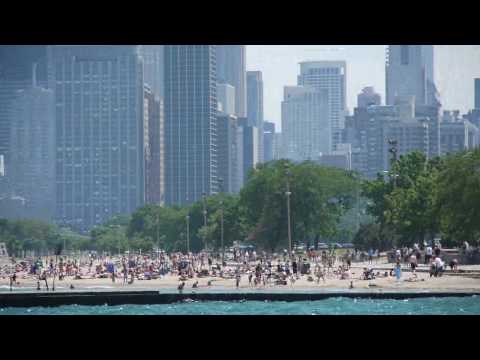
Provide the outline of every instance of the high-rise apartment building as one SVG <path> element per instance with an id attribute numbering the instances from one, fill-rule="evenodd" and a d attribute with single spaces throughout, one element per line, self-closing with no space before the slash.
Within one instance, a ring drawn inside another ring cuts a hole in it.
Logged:
<path id="1" fill-rule="evenodd" d="M 346 61 L 310 61 L 300 63 L 300 74 L 298 77 L 298 85 L 303 86 L 310 86 L 317 90 L 328 90 L 328 96 L 329 111 L 331 131 L 330 132 L 331 138 L 329 151 L 335 150 L 337 145 L 342 143 L 342 134 L 345 124 L 345 117 L 347 113 L 346 100 Z"/>
<path id="2" fill-rule="evenodd" d="M 439 105 L 439 95 L 436 87 L 434 75 L 434 45 L 390 45 L 387 50 L 386 67 L 386 105 L 393 105 L 397 96 L 414 96 L 416 105 Z"/>
<path id="3" fill-rule="evenodd" d="M 323 154 L 331 152 L 331 143 L 332 139 L 331 134 L 332 129 L 330 121 L 331 119 L 329 111 L 329 94 L 327 89 L 316 89 L 310 86 L 290 86 L 284 88 L 284 99 L 282 103 L 282 116 L 283 152 L 283 157 L 294 161 L 315 160 Z"/>
<path id="4" fill-rule="evenodd" d="M 480 135 L 479 128 L 473 124 L 468 120 L 464 118 L 460 118 L 458 111 L 443 111 L 442 121 L 440 125 L 441 145 L 441 155 L 449 154 L 475 148 L 480 145 Z"/>
<path id="5" fill-rule="evenodd" d="M 225 83 L 235 87 L 235 111 L 234 115 L 238 117 L 243 117 L 247 116 L 246 70 L 246 45 L 216 45 L 217 82 L 221 83 Z"/>
<path id="6" fill-rule="evenodd" d="M 377 105 L 377 106 L 381 105 L 381 96 L 377 93 L 375 91 L 373 87 L 365 87 L 359 95 L 358 93 L 357 100 L 357 107 L 360 108 L 364 108 L 373 105 Z"/>
<path id="7" fill-rule="evenodd" d="M 239 170 L 240 186 L 242 186 L 248 179 L 249 174 L 256 166 L 259 161 L 259 135 L 260 133 L 257 127 L 248 125 L 249 119 L 245 118 L 238 118 L 237 120 L 238 132 L 239 138 L 237 142 L 239 144 L 238 151 L 240 154 L 237 163 Z"/>
<path id="8" fill-rule="evenodd" d="M 265 163 L 274 159 L 274 144 L 275 128 L 275 124 L 274 122 L 264 121 L 263 143 L 264 147 L 263 148 L 264 150 L 263 159 Z"/>
<path id="9" fill-rule="evenodd" d="M 129 214 L 144 203 L 144 96 L 143 67 L 138 46 L 103 45 L 99 46 L 62 46 L 49 46 L 48 75 L 49 87 L 54 91 L 55 99 L 56 131 L 56 221 L 79 230 L 90 230 L 93 226 L 101 224 L 116 214 Z"/>
<path id="10" fill-rule="evenodd" d="M 43 45 L 0 45 L 0 154 L 4 154 L 5 167 L 9 166 L 11 122 L 11 107 L 18 91 L 25 89 L 30 88 L 32 83 L 32 67 L 34 63 L 37 64 L 37 84 L 42 87 L 46 88 L 46 74 L 47 70 L 46 63 L 47 46 Z"/>
<path id="11" fill-rule="evenodd" d="M 163 100 L 157 96 L 154 92 L 152 92 L 149 86 L 145 85 L 144 96 L 144 127 L 145 171 L 145 202 L 148 204 L 163 204 L 164 190 L 164 177 L 165 173 L 164 160 L 164 123 Z"/>
<path id="12" fill-rule="evenodd" d="M 150 88 L 154 95 L 162 99 L 164 98 L 164 81 L 165 83 L 164 74 L 164 45 L 140 45 L 140 52 L 143 60 L 144 72 L 144 81 Z"/>
<path id="13" fill-rule="evenodd" d="M 26 89 L 18 91 L 10 109 L 11 134 L 10 139 L 10 155 L 9 178 L 11 186 L 10 190 L 12 195 L 19 196 L 25 199 L 25 206 L 19 209 L 23 217 L 47 221 L 53 220 L 55 207 L 55 131 L 54 100 L 52 91 L 37 86 L 35 78 L 35 71 L 32 85 Z"/>
<path id="14" fill-rule="evenodd" d="M 185 205 L 202 199 L 203 192 L 209 195 L 218 192 L 217 179 L 217 110 L 216 47 L 212 45 L 167 45 L 165 49 L 165 203 L 169 205 Z"/>
<path id="15" fill-rule="evenodd" d="M 259 162 L 263 162 L 263 124 L 264 120 L 263 97 L 263 80 L 261 71 L 247 71 L 247 113 L 248 125 L 256 128 L 258 140 L 258 148 L 254 151 L 259 154 Z"/>
<path id="16" fill-rule="evenodd" d="M 218 112 L 225 114 L 235 115 L 235 88 L 229 84 L 221 83 L 217 83 L 217 92 Z"/>
<path id="17" fill-rule="evenodd" d="M 371 106 L 367 108 L 356 108 L 353 116 L 347 118 L 346 129 L 346 141 L 351 144 L 352 169 L 369 178 L 375 178 L 377 174 L 390 169 L 390 157 L 388 139 L 396 140 L 398 145 L 398 155 L 403 155 L 413 151 L 420 151 L 430 158 L 440 155 L 440 126 L 437 106 L 429 106 L 415 107 L 414 96 L 396 98 L 395 105 L 385 106 Z"/>
<path id="18" fill-rule="evenodd" d="M 237 134 L 237 120 L 236 116 L 229 114 L 219 114 L 217 117 L 218 153 L 217 157 L 218 173 L 218 177 L 222 180 L 223 192 L 234 193 L 239 191 L 238 161 Z"/>

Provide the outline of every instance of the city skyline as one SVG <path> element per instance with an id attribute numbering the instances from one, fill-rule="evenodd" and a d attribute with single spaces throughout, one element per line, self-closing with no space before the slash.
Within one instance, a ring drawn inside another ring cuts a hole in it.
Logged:
<path id="1" fill-rule="evenodd" d="M 0 194 L 4 195 L 2 208 L 17 207 L 20 214 L 36 201 L 31 184 L 40 186 L 38 169 L 54 167 L 54 194 L 46 198 L 55 201 L 55 222 L 85 231 L 119 213 L 128 214 L 144 204 L 187 205 L 219 192 L 237 193 L 249 180 L 251 170 L 266 159 L 311 160 L 319 164 L 347 170 L 358 170 L 363 177 L 374 177 L 377 172 L 388 171 L 388 139 L 397 139 L 399 152 L 404 154 L 417 150 L 429 158 L 476 147 L 480 142 L 480 111 L 474 107 L 480 73 L 478 46 L 456 46 L 452 54 L 452 46 L 424 45 L 354 46 L 277 46 L 249 47 L 245 45 L 48 45 L 41 47 L 21 45 L 0 47 L 0 152 L 6 173 L 0 181 Z M 20 97 L 33 83 L 51 93 L 54 110 L 50 116 L 36 105 L 37 94 Z M 51 149 L 51 141 L 39 131 L 48 130 L 48 124 L 55 128 L 53 153 L 43 158 L 24 157 L 34 149 Z M 252 66 L 252 53 L 247 67 L 247 48 L 261 49 L 273 66 Z M 281 116 L 272 116 L 271 100 L 276 101 L 273 89 L 278 85 L 283 92 L 280 100 Z M 263 126 L 270 120 L 269 131 Z M 42 181 L 49 177 L 45 171 Z M 27 139 L 33 136 L 38 143 Z M 39 129 L 40 122 L 47 124 Z"/>
<path id="2" fill-rule="evenodd" d="M 347 107 L 352 115 L 358 95 L 364 87 L 373 86 L 375 90 L 381 97 L 384 105 L 386 97 L 385 70 L 386 50 L 389 45 L 247 45 L 247 71 L 262 70 L 264 83 L 264 118 L 276 123 L 276 131 L 281 131 L 281 106 L 284 86 L 295 86 L 301 62 L 307 61 L 338 60 L 345 60 L 347 64 Z M 474 107 L 474 78 L 480 78 L 480 61 L 474 59 L 480 59 L 480 45 L 434 45 L 434 55 L 437 59 L 435 65 L 434 76 L 438 92 L 447 102 L 442 103 L 444 110 L 460 110 L 463 114 Z M 457 69 L 453 73 L 450 69 Z"/>

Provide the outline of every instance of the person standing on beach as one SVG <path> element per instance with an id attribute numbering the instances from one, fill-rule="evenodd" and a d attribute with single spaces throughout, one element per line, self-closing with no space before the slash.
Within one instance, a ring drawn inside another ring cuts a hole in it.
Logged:
<path id="1" fill-rule="evenodd" d="M 400 281 L 401 275 L 401 262 L 399 261 L 397 261 L 395 269 L 395 274 L 397 282 L 398 281 Z"/>
<path id="2" fill-rule="evenodd" d="M 297 279 L 298 277 L 297 273 L 298 269 L 298 266 L 296 261 L 294 259 L 292 262 L 292 267 L 293 277 L 294 275 Z"/>
<path id="3" fill-rule="evenodd" d="M 413 252 L 412 255 L 410 257 L 410 264 L 413 275 L 415 272 L 415 270 L 417 266 L 417 258 L 415 254 Z"/>
<path id="4" fill-rule="evenodd" d="M 425 253 L 425 264 L 428 264 L 430 261 L 432 257 L 433 253 L 431 246 L 427 246 Z"/>
<path id="5" fill-rule="evenodd" d="M 238 267 L 236 270 L 236 287 L 238 290 L 240 282 L 241 278 L 241 277 Z"/>
<path id="6" fill-rule="evenodd" d="M 128 271 L 126 263 L 124 261 L 123 266 L 123 282 L 124 284 L 128 282 Z"/>

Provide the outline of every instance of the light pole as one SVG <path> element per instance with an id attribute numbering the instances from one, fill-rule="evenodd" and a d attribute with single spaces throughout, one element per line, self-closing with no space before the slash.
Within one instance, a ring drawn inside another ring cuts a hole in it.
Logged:
<path id="1" fill-rule="evenodd" d="M 292 248 L 291 229 L 290 208 L 290 198 L 291 194 L 290 189 L 290 185 L 289 178 L 291 174 L 288 165 L 288 163 L 285 164 L 286 184 L 286 190 L 285 194 L 287 199 L 287 215 L 288 231 L 289 251 L 289 256 L 291 259 L 292 253 Z"/>
<path id="2" fill-rule="evenodd" d="M 224 262 L 224 255 L 225 251 L 224 246 L 224 213 L 223 204 L 223 200 L 221 197 L 220 204 L 221 226 L 221 238 L 222 258 L 222 262 Z M 224 192 L 223 191 L 223 179 L 221 178 L 218 179 L 219 183 L 220 193 Z"/>
<path id="3" fill-rule="evenodd" d="M 393 185 L 395 189 L 397 185 L 397 175 L 396 177 L 394 166 L 397 160 L 398 144 L 397 140 L 393 139 L 389 139 L 388 142 L 388 143 L 390 146 L 388 151 L 392 154 L 391 165 L 391 167 L 393 171 Z"/>
<path id="4" fill-rule="evenodd" d="M 190 251 L 189 250 L 189 241 L 190 243 L 189 234 L 189 223 L 190 217 L 187 213 L 186 217 L 187 233 L 187 255 Z"/>
<path id="5" fill-rule="evenodd" d="M 157 213 L 157 221 L 156 232 L 158 248 L 158 258 L 160 258 L 160 239 L 159 235 L 160 219 L 160 204 Z"/>
<path id="6" fill-rule="evenodd" d="M 202 193 L 203 205 L 203 210 L 204 226 L 203 241 L 205 250 L 207 250 L 206 236 L 207 222 L 207 218 L 206 199 L 206 193 L 204 192 Z"/>

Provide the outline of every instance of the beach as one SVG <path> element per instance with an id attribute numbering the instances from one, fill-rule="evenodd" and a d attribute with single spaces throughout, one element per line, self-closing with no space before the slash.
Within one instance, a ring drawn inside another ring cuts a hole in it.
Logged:
<path id="1" fill-rule="evenodd" d="M 234 278 L 226 279 L 219 276 L 194 277 L 185 279 L 184 291 L 190 291 L 194 283 L 198 281 L 197 290 L 213 290 L 218 289 L 235 292 L 248 290 L 249 291 L 281 290 L 291 292 L 305 290 L 311 291 L 346 290 L 357 290 L 420 291 L 480 291 L 480 265 L 459 266 L 460 272 L 454 273 L 448 270 L 440 277 L 430 277 L 427 266 L 420 265 L 414 277 L 410 271 L 402 271 L 402 275 L 399 281 L 393 276 L 382 277 L 387 269 L 392 269 L 394 264 L 389 264 L 385 261 L 378 261 L 372 264 L 364 263 L 353 263 L 350 272 L 350 278 L 342 280 L 332 273 L 326 274 L 325 281 L 308 281 L 308 275 L 301 275 L 293 284 L 290 280 L 286 285 L 263 284 L 255 285 L 249 282 L 247 274 L 242 274 L 238 289 Z M 148 280 L 135 280 L 132 284 L 124 283 L 123 278 L 118 276 L 113 283 L 111 278 L 88 278 L 76 279 L 72 276 L 66 276 L 63 280 L 55 279 L 55 285 L 56 291 L 68 292 L 83 291 L 162 290 L 176 290 L 181 281 L 178 275 L 167 274 L 156 279 Z M 37 292 L 37 276 L 18 273 L 17 278 L 18 283 L 11 287 L 13 292 Z M 362 280 L 361 276 L 364 268 L 370 266 L 374 272 L 381 274 L 370 280 Z M 10 280 L 8 276 L 2 275 L 0 279 L 0 292 L 10 292 Z M 53 279 L 48 277 L 49 292 L 52 292 Z M 41 292 L 46 292 L 45 281 L 40 281 Z M 409 270 L 408 265 L 403 265 L 403 270 Z"/>

